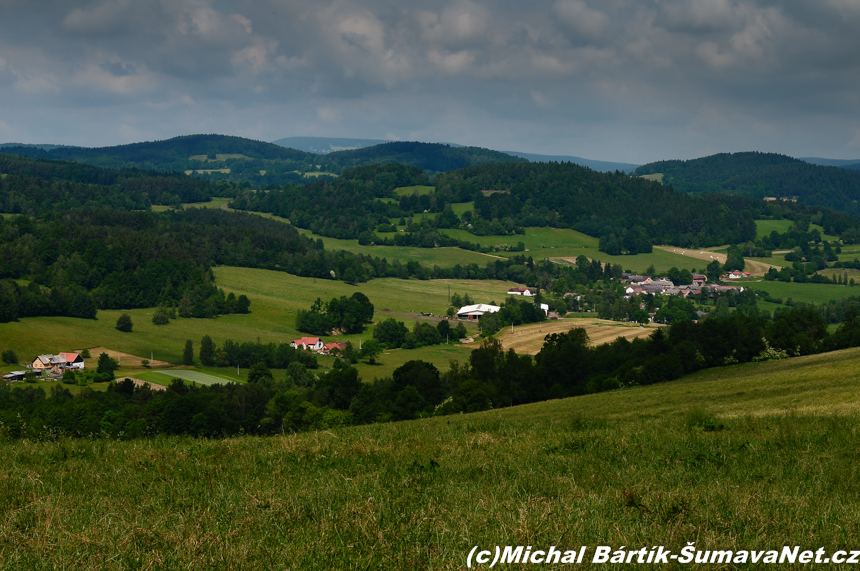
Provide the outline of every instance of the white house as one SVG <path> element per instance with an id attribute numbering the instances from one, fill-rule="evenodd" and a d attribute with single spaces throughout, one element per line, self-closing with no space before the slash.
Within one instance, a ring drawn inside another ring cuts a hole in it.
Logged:
<path id="1" fill-rule="evenodd" d="M 508 290 L 506 295 L 518 295 L 530 297 L 537 295 L 537 288 L 530 288 L 526 287 L 524 288 L 516 287 Z"/>
<path id="2" fill-rule="evenodd" d="M 80 354 L 76 353 L 71 353 L 65 352 L 58 354 L 65 360 L 65 364 L 64 368 L 69 369 L 84 369 L 85 364 L 83 358 Z"/>
<path id="3" fill-rule="evenodd" d="M 485 313 L 493 313 L 498 312 L 501 308 L 498 306 L 483 304 L 476 304 L 461 307 L 457 314 L 457 319 L 470 320 L 478 320 Z"/>
<path id="4" fill-rule="evenodd" d="M 324 346 L 324 344 L 320 338 L 314 337 L 302 337 L 301 339 L 295 340 L 290 343 L 291 347 L 304 350 L 320 351 Z"/>

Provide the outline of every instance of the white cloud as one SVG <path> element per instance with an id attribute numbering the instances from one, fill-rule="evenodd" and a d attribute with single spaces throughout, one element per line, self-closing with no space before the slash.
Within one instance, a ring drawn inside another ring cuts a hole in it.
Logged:
<path id="1" fill-rule="evenodd" d="M 589 40 L 598 40 L 602 38 L 609 24 L 609 19 L 605 13 L 591 8 L 584 2 L 580 0 L 564 0 L 554 5 L 554 12 L 567 27 L 583 38 Z"/>
<path id="2" fill-rule="evenodd" d="M 448 54 L 442 53 L 437 50 L 431 50 L 428 54 L 428 59 L 436 66 L 449 74 L 457 74 L 466 71 L 474 61 L 474 57 L 469 51 L 464 51 Z"/>
<path id="3" fill-rule="evenodd" d="M 235 21 L 242 25 L 247 34 L 253 34 L 253 29 L 252 24 L 250 20 L 244 16 L 240 14 L 233 14 L 229 17 Z"/>

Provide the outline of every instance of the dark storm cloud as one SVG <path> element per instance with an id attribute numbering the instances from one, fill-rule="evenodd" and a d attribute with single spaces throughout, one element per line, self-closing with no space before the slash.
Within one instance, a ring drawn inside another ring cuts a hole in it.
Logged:
<path id="1" fill-rule="evenodd" d="M 108 144 L 194 132 L 226 132 L 266 139 L 305 134 L 435 140 L 627 161 L 693 156 L 717 151 L 754 149 L 860 158 L 860 38 L 860 3 L 853 0 L 825 0 L 819 3 L 715 0 L 560 0 L 528 3 L 500 0 L 318 2 L 309 0 L 228 2 L 211 0 L 95 0 L 87 2 L 0 0 L 0 140 Z"/>

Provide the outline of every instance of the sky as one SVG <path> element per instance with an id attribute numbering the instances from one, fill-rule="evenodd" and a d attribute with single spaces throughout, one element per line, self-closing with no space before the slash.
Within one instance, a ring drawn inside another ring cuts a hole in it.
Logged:
<path id="1" fill-rule="evenodd" d="M 320 136 L 451 142 L 497 149 L 637 163 L 752 150 L 841 159 L 860 159 L 860 0 L 557 0 L 358 0 L 350 2 L 323 0 L 0 0 L 0 141 L 105 146 L 199 133 L 219 133 L 269 141 L 291 136 Z"/>

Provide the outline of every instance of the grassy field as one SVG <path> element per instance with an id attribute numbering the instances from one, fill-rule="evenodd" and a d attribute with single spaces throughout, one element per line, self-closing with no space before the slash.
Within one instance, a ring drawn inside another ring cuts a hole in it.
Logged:
<path id="1" fill-rule="evenodd" d="M 296 310 L 309 308 L 318 296 L 326 302 L 334 297 L 350 296 L 358 290 L 366 294 L 376 307 L 375 321 L 394 316 L 411 328 L 421 312 L 443 315 L 448 306 L 448 287 L 452 293 L 469 294 L 478 303 L 501 302 L 513 282 L 482 280 L 416 280 L 380 279 L 354 286 L 341 282 L 303 278 L 280 272 L 229 267 L 214 268 L 217 285 L 228 292 L 249 295 L 252 313 L 245 315 L 225 315 L 213 320 L 177 319 L 164 326 L 152 325 L 152 308 L 129 310 L 101 310 L 97 320 L 56 317 L 24 318 L 17 322 L 0 324 L 0 350 L 13 349 L 22 361 L 40 354 L 103 347 L 137 356 L 136 366 L 142 358 L 181 363 L 185 340 L 192 339 L 196 353 L 202 336 L 208 333 L 219 346 L 226 340 L 286 343 L 303 335 L 294 328 Z M 469 348 L 451 344 L 412 350 L 398 350 L 382 354 L 379 365 L 359 364 L 360 373 L 368 380 L 388 375 L 398 366 L 414 358 L 432 362 L 441 369 L 446 369 L 451 359 L 466 360 Z M 362 334 L 326 337 L 326 341 L 351 341 L 356 345 L 372 336 L 373 325 Z M 135 329 L 130 333 L 121 333 L 115 329 L 116 320 L 124 312 L 132 317 Z M 235 379 L 235 370 L 225 369 L 222 374 L 215 370 L 206 372 Z M 330 365 L 332 358 L 320 358 L 322 366 Z M 134 369 L 123 369 L 120 373 L 134 376 Z M 122 356 L 121 363 L 130 366 L 127 356 Z"/>
<path id="2" fill-rule="evenodd" d="M 532 545 L 534 550 L 587 548 L 587 562 L 598 545 L 636 549 L 660 545 L 676 554 L 690 541 L 700 550 L 766 550 L 798 545 L 803 549 L 855 549 L 860 539 L 857 444 L 860 433 L 860 349 L 811 357 L 717 369 L 665 384 L 473 414 L 277 437 L 224 439 L 158 438 L 128 442 L 109 440 L 0 441 L 0 569 L 405 569 L 463 570 L 472 547 L 494 551 L 496 545 Z M 707 568 L 739 568 L 747 565 L 713 565 Z"/>
<path id="3" fill-rule="evenodd" d="M 771 232 L 775 231 L 780 234 L 787 232 L 790 227 L 795 223 L 790 220 L 781 219 L 777 220 L 756 220 L 757 238 L 762 238 L 771 234 Z"/>
<path id="4" fill-rule="evenodd" d="M 758 281 L 745 283 L 754 290 L 764 290 L 774 297 L 790 298 L 794 301 L 818 304 L 840 299 L 854 295 L 860 295 L 860 288 L 831 284 L 818 284 L 771 281 Z M 773 304 L 767 304 L 760 307 L 774 308 Z"/>

